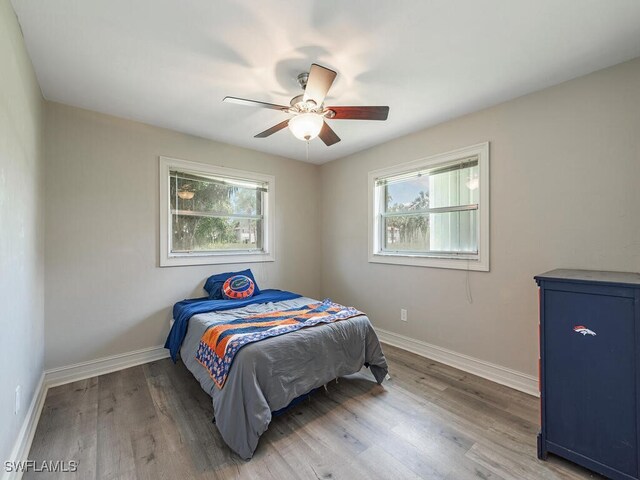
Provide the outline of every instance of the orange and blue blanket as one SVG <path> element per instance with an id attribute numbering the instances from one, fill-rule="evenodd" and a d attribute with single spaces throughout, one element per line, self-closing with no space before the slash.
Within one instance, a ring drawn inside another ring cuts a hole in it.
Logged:
<path id="1" fill-rule="evenodd" d="M 320 303 L 316 303 L 281 311 L 268 312 L 217 324 L 208 329 L 202 336 L 196 355 L 196 360 L 206 368 L 217 387 L 223 388 L 235 355 L 245 345 L 271 337 L 278 336 L 305 328 L 351 318 L 363 313 L 352 307 L 346 307 L 326 299 Z"/>

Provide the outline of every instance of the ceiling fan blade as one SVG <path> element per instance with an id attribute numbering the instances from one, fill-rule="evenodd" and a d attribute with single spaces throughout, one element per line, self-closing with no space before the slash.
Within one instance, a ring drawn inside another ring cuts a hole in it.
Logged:
<path id="1" fill-rule="evenodd" d="M 325 122 L 324 122 L 323 126 L 319 134 L 320 139 L 328 146 L 330 146 L 340 141 L 341 140 L 337 135 L 333 129 Z"/>
<path id="2" fill-rule="evenodd" d="M 289 119 L 286 120 L 256 135 L 255 134 L 255 138 L 265 138 L 287 127 L 289 122 Z"/>
<path id="3" fill-rule="evenodd" d="M 310 69 L 303 99 L 303 101 L 313 100 L 318 106 L 322 104 L 328 91 L 336 78 L 337 73 L 334 71 L 316 64 L 312 64 Z"/>
<path id="4" fill-rule="evenodd" d="M 246 99 L 235 97 L 228 96 L 223 99 L 224 102 L 233 103 L 241 105 L 258 107 L 271 109 L 285 111 L 290 107 L 263 102 Z"/>
<path id="5" fill-rule="evenodd" d="M 327 107 L 328 109 L 333 111 L 336 115 L 331 119 L 344 119 L 367 120 L 387 120 L 389 111 L 389 106 L 337 106 L 335 107 Z"/>

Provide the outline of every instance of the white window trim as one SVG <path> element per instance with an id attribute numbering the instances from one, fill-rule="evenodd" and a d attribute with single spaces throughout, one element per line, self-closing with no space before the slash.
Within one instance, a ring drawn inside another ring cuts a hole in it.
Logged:
<path id="1" fill-rule="evenodd" d="M 275 180 L 274 176 L 207 164 L 198 163 L 167 157 L 159 156 L 160 235 L 160 255 L 159 262 L 161 267 L 196 265 L 250 263 L 275 261 L 274 247 L 275 243 Z M 264 206 L 264 252 L 231 253 L 216 252 L 171 253 L 170 248 L 171 242 L 170 238 L 171 232 L 169 227 L 171 224 L 169 204 L 169 171 L 178 168 L 205 175 L 220 175 L 241 178 L 268 183 L 269 187 L 267 200 Z"/>
<path id="2" fill-rule="evenodd" d="M 372 263 L 378 263 L 479 271 L 490 271 L 489 255 L 490 251 L 489 242 L 489 142 L 475 145 L 397 165 L 368 172 L 368 261 Z M 478 213 L 479 217 L 478 250 L 477 258 L 453 258 L 395 253 L 381 253 L 378 235 L 379 227 L 379 219 L 376 214 L 375 201 L 375 183 L 378 178 L 400 174 L 423 168 L 428 168 L 436 165 L 455 161 L 470 156 L 478 156 L 480 192 Z"/>

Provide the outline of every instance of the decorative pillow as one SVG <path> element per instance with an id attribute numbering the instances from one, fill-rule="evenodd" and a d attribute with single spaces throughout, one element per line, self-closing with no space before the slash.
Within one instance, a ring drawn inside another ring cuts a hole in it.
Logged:
<path id="1" fill-rule="evenodd" d="M 253 283 L 254 287 L 253 296 L 257 295 L 261 292 L 250 269 L 245 270 L 236 272 L 226 272 L 210 276 L 205 283 L 204 288 L 209 295 L 209 299 L 214 300 L 224 299 L 222 289 L 225 282 L 228 278 L 238 275 L 242 275 L 248 277 Z"/>
<path id="2" fill-rule="evenodd" d="M 222 289 L 223 297 L 227 299 L 244 299 L 252 297 L 255 286 L 254 282 L 248 277 L 244 275 L 236 275 L 229 278 L 224 282 Z"/>

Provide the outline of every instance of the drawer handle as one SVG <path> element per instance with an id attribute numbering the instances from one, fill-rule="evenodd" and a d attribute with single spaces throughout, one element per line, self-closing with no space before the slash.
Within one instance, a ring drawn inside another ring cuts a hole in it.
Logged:
<path id="1" fill-rule="evenodd" d="M 581 325 L 573 326 L 573 330 L 577 333 L 579 333 L 585 336 L 587 335 L 596 336 L 595 332 Z"/>

